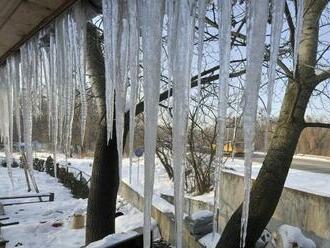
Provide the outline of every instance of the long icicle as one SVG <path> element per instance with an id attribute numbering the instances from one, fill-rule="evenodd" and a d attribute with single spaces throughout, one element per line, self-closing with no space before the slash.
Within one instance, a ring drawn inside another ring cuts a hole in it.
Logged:
<path id="1" fill-rule="evenodd" d="M 112 136 L 113 127 L 114 107 L 114 99 L 115 77 L 116 73 L 114 70 L 115 68 L 116 50 L 117 49 L 113 48 L 116 41 L 117 32 L 116 27 L 118 11 L 117 5 L 110 0 L 102 0 L 103 19 L 104 25 L 103 24 L 104 30 L 104 43 L 105 63 L 106 93 L 106 109 L 107 131 L 107 139 L 109 140 Z"/>
<path id="2" fill-rule="evenodd" d="M 157 133 L 158 107 L 160 84 L 160 75 L 162 32 L 164 9 L 164 1 L 145 0 L 144 2 L 142 20 L 142 35 L 143 57 L 143 64 L 145 107 L 145 115 L 144 130 L 148 130 L 144 135 L 145 158 L 144 189 L 144 197 L 145 201 L 144 208 L 144 226 L 143 230 L 144 248 L 149 248 L 151 241 L 151 211 L 153 191 L 154 182 L 155 162 L 156 139 Z"/>
<path id="3" fill-rule="evenodd" d="M 271 34 L 270 45 L 271 43 L 270 52 L 270 64 L 268 72 L 268 80 L 267 103 L 266 125 L 265 138 L 265 143 L 264 141 L 265 150 L 267 150 L 269 141 L 270 133 L 270 117 L 272 109 L 272 105 L 274 90 L 275 79 L 276 73 L 276 68 L 279 49 L 280 43 L 281 34 L 283 23 L 284 8 L 285 4 L 285 0 L 272 0 L 272 17 L 271 30 Z"/>
<path id="4" fill-rule="evenodd" d="M 206 0 L 198 0 L 198 58 L 197 62 L 198 78 L 198 103 L 200 99 L 201 89 L 201 74 L 202 66 L 203 48 L 203 44 L 204 34 L 205 24 L 206 4 Z"/>
<path id="5" fill-rule="evenodd" d="M 266 31 L 266 27 L 269 10 L 268 11 L 269 3 L 270 2 L 262 0 L 252 0 L 247 3 L 247 39 L 246 56 L 247 60 L 246 75 L 246 81 L 244 95 L 245 104 L 243 117 L 244 119 L 244 152 L 245 156 L 244 165 L 244 200 L 242 210 L 240 246 L 241 248 L 245 248 L 245 241 L 246 237 L 249 213 L 251 183 L 252 163 L 252 157 L 254 148 L 255 126 L 258 101 L 258 95 L 260 84 L 263 58 L 264 54 L 264 44 Z"/>
<path id="6" fill-rule="evenodd" d="M 184 190 L 184 175 L 186 156 L 187 129 L 189 105 L 189 94 L 191 70 L 191 64 L 192 56 L 195 21 L 195 1 L 180 1 L 174 5 L 174 25 L 171 29 L 175 31 L 175 35 L 172 35 L 174 47 L 173 53 L 173 65 L 169 67 L 173 68 L 173 94 L 174 98 L 173 119 L 173 157 L 174 179 L 174 192 L 175 214 L 176 240 L 176 247 L 179 248 L 183 247 L 183 212 Z"/>
<path id="7" fill-rule="evenodd" d="M 218 10 L 219 34 L 219 82 L 218 91 L 219 101 L 218 101 L 217 140 L 216 160 L 217 162 L 215 170 L 214 181 L 214 198 L 213 233 L 213 238 L 217 230 L 218 217 L 219 199 L 219 191 L 221 175 L 223 163 L 223 149 L 225 140 L 226 122 L 228 104 L 229 76 L 230 59 L 231 43 L 231 15 L 232 11 L 231 0 L 218 0 L 218 4 L 219 12 Z"/>
<path id="8" fill-rule="evenodd" d="M 129 62 L 130 80 L 131 84 L 130 89 L 130 111 L 129 134 L 129 157 L 130 161 L 129 166 L 129 183 L 132 184 L 132 169 L 134 149 L 134 141 L 135 119 L 136 101 L 138 90 L 138 83 L 139 61 L 139 48 L 138 13 L 137 0 L 130 0 L 129 3 L 130 8 L 129 9 L 129 23 L 130 31 L 129 29 L 130 34 L 129 47 Z"/>
<path id="9" fill-rule="evenodd" d="M 304 0 L 298 0 L 297 3 L 298 7 L 297 5 L 298 10 L 297 11 L 296 22 L 295 35 L 294 33 L 295 40 L 294 44 L 293 63 L 293 68 L 294 76 L 296 75 L 296 71 L 298 63 L 298 55 L 301 38 L 302 28 L 303 23 L 304 5 Z"/>

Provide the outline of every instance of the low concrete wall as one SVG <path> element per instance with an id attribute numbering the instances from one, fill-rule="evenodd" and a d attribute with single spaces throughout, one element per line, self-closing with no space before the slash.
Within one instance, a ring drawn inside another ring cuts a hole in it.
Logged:
<path id="1" fill-rule="evenodd" d="M 319 248 L 330 248 L 330 198 L 288 188 L 284 188 L 279 203 L 273 216 L 268 226 L 269 229 L 273 231 L 283 224 L 287 224 L 301 228 L 306 236 L 314 240 Z M 244 178 L 239 175 L 227 172 L 223 172 L 221 180 L 220 197 L 219 222 L 219 231 L 221 232 L 233 213 L 241 203 L 243 199 Z M 213 208 L 213 203 L 197 200 L 190 198 L 185 198 L 185 212 L 190 215 L 195 212 L 203 209 L 212 210 Z M 173 200 L 173 196 L 162 196 L 171 202 Z"/>
<path id="2" fill-rule="evenodd" d="M 152 217 L 157 221 L 161 236 L 165 240 L 173 244 L 175 243 L 175 237 L 174 212 L 174 206 L 165 200 L 158 197 L 154 196 L 152 210 Z M 140 210 L 143 211 L 144 201 L 143 195 L 133 189 L 127 184 L 125 182 L 121 182 L 120 186 L 119 193 L 126 201 L 133 205 Z M 203 247 L 189 232 L 184 226 L 183 235 L 183 247 L 199 248 Z"/>
<path id="3" fill-rule="evenodd" d="M 317 243 L 317 247 L 330 247 L 330 198 L 288 188 L 284 188 L 278 205 L 272 219 L 269 224 L 270 229 L 275 230 L 280 224 L 287 224 L 301 228 L 304 231 L 305 235 L 311 238 Z M 222 219 L 219 224 L 221 228 L 224 228 L 225 224 L 229 219 L 233 212 L 243 200 L 243 190 L 244 180 L 242 176 L 225 172 L 221 180 L 220 201 L 221 202 L 220 213 Z"/>

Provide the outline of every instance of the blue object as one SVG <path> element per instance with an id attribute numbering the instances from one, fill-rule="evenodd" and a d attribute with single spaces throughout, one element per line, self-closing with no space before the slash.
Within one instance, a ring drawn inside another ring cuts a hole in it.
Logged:
<path id="1" fill-rule="evenodd" d="M 140 147 L 136 149 L 135 150 L 134 152 L 135 156 L 139 157 L 142 157 L 144 152 L 144 148 L 142 147 Z"/>

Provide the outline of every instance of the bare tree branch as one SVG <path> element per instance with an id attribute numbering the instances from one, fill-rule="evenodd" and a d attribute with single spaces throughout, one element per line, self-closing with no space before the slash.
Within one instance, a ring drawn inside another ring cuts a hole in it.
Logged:
<path id="1" fill-rule="evenodd" d="M 330 123 L 313 122 L 312 122 L 305 122 L 304 126 L 305 128 L 309 127 L 313 127 L 326 128 L 330 129 Z"/>

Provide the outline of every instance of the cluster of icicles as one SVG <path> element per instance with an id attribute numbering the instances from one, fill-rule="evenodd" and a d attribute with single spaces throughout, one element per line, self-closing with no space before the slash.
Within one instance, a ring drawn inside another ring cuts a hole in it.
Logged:
<path id="1" fill-rule="evenodd" d="M 68 13 L 58 17 L 50 27 L 41 31 L 22 46 L 18 54 L 13 55 L 7 59 L 6 65 L 0 68 L 0 92 L 1 136 L 5 146 L 9 176 L 11 178 L 11 167 L 13 147 L 13 137 L 14 125 L 17 131 L 17 146 L 21 153 L 26 158 L 25 165 L 29 172 L 32 182 L 34 181 L 32 167 L 33 163 L 32 132 L 33 120 L 37 120 L 42 112 L 42 107 L 47 103 L 49 137 L 53 144 L 54 160 L 56 164 L 56 155 L 59 149 L 67 155 L 70 153 L 72 126 L 77 92 L 80 92 L 81 118 L 81 143 L 84 138 L 87 109 L 85 82 L 85 30 L 86 20 L 82 5 L 78 3 Z"/>
<path id="2" fill-rule="evenodd" d="M 150 247 L 151 212 L 155 169 L 155 157 L 162 58 L 164 29 L 167 33 L 168 70 L 170 82 L 173 86 L 173 154 L 176 231 L 176 247 L 182 248 L 183 217 L 184 175 L 190 90 L 191 66 L 195 36 L 197 36 L 198 56 L 198 93 L 201 88 L 201 69 L 203 50 L 203 38 L 208 0 L 187 0 L 183 1 L 167 0 L 126 0 L 122 1 L 110 0 L 102 0 L 103 12 L 104 49 L 106 76 L 106 97 L 108 140 L 116 129 L 120 171 L 123 149 L 124 116 L 126 109 L 130 110 L 129 142 L 130 164 L 132 164 L 135 122 L 135 110 L 141 75 L 143 75 L 144 117 L 145 166 L 144 185 L 144 247 Z M 24 149 L 30 170 L 32 166 L 32 121 L 41 111 L 42 102 L 46 95 L 49 117 L 49 135 L 53 143 L 55 162 L 57 152 L 60 147 L 67 155 L 70 151 L 71 136 L 76 97 L 76 92 L 80 91 L 81 115 L 81 142 L 83 142 L 87 112 L 85 87 L 85 53 L 86 45 L 85 28 L 86 20 L 83 9 L 78 2 L 67 14 L 57 18 L 50 28 L 41 32 L 21 47 L 19 57 L 13 56 L 8 59 L 5 67 L 0 70 L 0 90 L 1 136 L 4 142 L 8 165 L 12 158 L 14 116 L 17 130 L 19 143 L 23 140 L 25 144 Z M 247 16 L 247 42 L 246 53 L 247 61 L 243 111 L 244 123 L 245 157 L 245 181 L 241 228 L 241 247 L 245 247 L 251 184 L 251 172 L 253 145 L 259 88 L 260 84 L 268 13 L 270 7 L 272 12 L 270 59 L 267 113 L 267 123 L 270 118 L 281 32 L 283 23 L 284 0 L 272 0 L 271 4 L 263 0 L 251 0 L 246 2 Z M 218 0 L 219 46 L 219 98 L 217 148 L 217 156 L 215 176 L 214 232 L 217 231 L 217 213 L 219 206 L 219 194 L 220 176 L 223 166 L 223 150 L 227 114 L 230 64 L 232 8 L 236 1 L 227 0 Z M 299 42 L 302 22 L 303 0 L 298 2 L 298 14 L 295 40 Z M 295 46 L 294 68 L 297 64 L 297 46 Z M 23 124 L 23 137 L 21 133 L 21 115 Z M 199 25 L 195 35 L 195 24 Z M 116 120 L 114 128 L 112 119 Z M 8 167 L 9 175 L 12 170 Z"/>

